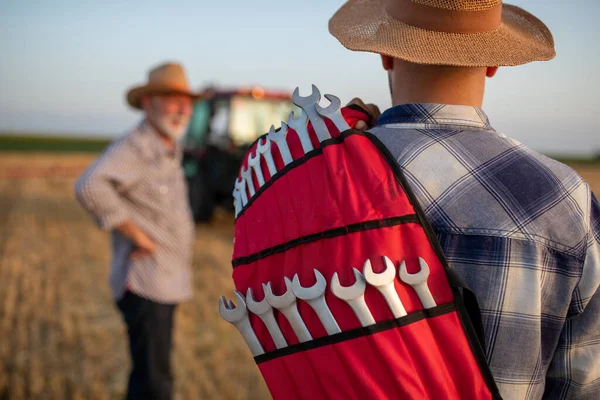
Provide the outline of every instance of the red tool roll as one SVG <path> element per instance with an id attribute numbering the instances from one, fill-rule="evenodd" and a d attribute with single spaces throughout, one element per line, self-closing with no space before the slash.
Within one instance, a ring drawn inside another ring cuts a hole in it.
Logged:
<path id="1" fill-rule="evenodd" d="M 266 154 L 256 154 L 257 145 L 269 139 L 262 137 L 250 150 L 247 157 L 260 157 L 258 172 L 244 161 L 238 183 L 238 200 L 233 259 L 233 278 L 238 294 L 238 308 L 260 304 L 262 316 L 248 311 L 249 325 L 259 344 L 254 343 L 255 360 L 274 399 L 469 399 L 500 398 L 487 364 L 480 342 L 481 326 L 475 299 L 449 268 L 433 232 L 395 161 L 384 146 L 374 136 L 351 129 L 340 133 L 332 121 L 324 119 L 332 138 L 319 142 L 311 124 L 308 129 L 314 149 L 305 154 L 298 134 L 288 129 L 286 139 L 293 161 L 286 164 L 274 142 L 270 150 L 277 172 L 271 175 Z M 341 110 L 350 127 L 370 117 L 358 108 L 346 107 Z M 274 323 L 281 334 L 278 346 L 265 321 L 271 309 Z M 282 311 L 275 306 L 281 299 L 285 293 L 296 302 Z M 323 290 L 323 297 L 308 301 L 302 298 Z M 350 291 L 361 292 L 361 284 L 365 294 L 349 301 Z M 223 300 L 221 307 L 230 310 L 234 306 Z M 273 297 L 264 299 L 268 290 Z"/>

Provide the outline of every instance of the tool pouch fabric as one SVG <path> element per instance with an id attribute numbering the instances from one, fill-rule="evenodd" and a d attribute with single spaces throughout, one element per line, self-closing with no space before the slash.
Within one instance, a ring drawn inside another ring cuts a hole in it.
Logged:
<path id="1" fill-rule="evenodd" d="M 287 140 L 294 161 L 285 166 L 275 143 L 270 149 L 278 171 L 271 177 L 265 159 L 259 160 L 265 184 L 259 185 L 256 174 L 252 174 L 252 189 L 245 185 L 245 204 L 238 204 L 235 228 L 232 274 L 236 289 L 244 295 L 251 289 L 257 302 L 264 298 L 264 284 L 270 283 L 273 294 L 282 295 L 287 289 L 284 278 L 292 279 L 297 275 L 302 287 L 309 287 L 316 283 L 315 270 L 321 273 L 327 282 L 326 303 L 339 328 L 338 333 L 328 334 L 317 313 L 306 301 L 297 299 L 296 307 L 313 340 L 300 342 L 283 313 L 275 310 L 275 319 L 288 345 L 278 349 L 265 325 L 258 316 L 250 313 L 250 323 L 264 351 L 254 358 L 274 399 L 479 399 L 500 398 L 483 352 L 483 333 L 478 305 L 474 296 L 449 267 L 434 232 L 392 155 L 377 138 L 370 134 L 351 129 L 340 133 L 330 119 L 324 119 L 332 138 L 319 143 L 311 124 L 308 128 L 314 148 L 305 155 L 295 131 L 288 129 Z M 396 318 L 379 289 L 367 282 L 364 299 L 375 323 L 364 327 L 349 304 L 332 293 L 329 287 L 336 272 L 341 286 L 350 286 L 357 281 L 353 268 L 363 273 L 364 262 L 369 260 L 374 273 L 381 273 L 385 268 L 384 255 L 395 265 L 394 288 L 407 314 Z M 430 271 L 426 286 L 436 304 L 425 308 L 415 289 L 401 280 L 398 272 L 403 261 L 408 274 L 417 274 L 421 268 L 419 259 L 425 261 Z M 370 122 L 369 117 L 362 109 L 352 106 L 340 110 L 351 128 L 360 120 Z M 241 166 L 248 169 L 247 157 L 257 151 L 254 143 Z"/>

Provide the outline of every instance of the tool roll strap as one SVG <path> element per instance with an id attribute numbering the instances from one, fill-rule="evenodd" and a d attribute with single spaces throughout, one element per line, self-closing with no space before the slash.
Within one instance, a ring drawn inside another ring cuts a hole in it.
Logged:
<path id="1" fill-rule="evenodd" d="M 449 272 L 445 258 L 431 228 L 391 154 L 374 136 L 348 128 L 332 116 L 315 125 L 314 114 L 304 108 L 311 119 L 306 133 L 292 131 L 284 123 L 278 133 L 273 130 L 254 144 L 248 153 L 235 187 L 236 214 L 233 262 L 237 305 L 221 299 L 221 314 L 238 328 L 247 342 L 274 399 L 385 399 L 389 398 L 432 399 L 469 399 L 500 398 L 476 333 L 482 329 L 480 320 L 473 325 L 462 296 L 460 278 Z M 370 117 L 360 109 L 347 107 L 340 110 L 350 127 Z M 479 319 L 477 304 L 470 304 L 475 320 Z M 306 139 L 301 135 L 308 135 L 313 148 L 306 151 Z M 284 134 L 285 142 L 281 142 L 274 134 Z"/>

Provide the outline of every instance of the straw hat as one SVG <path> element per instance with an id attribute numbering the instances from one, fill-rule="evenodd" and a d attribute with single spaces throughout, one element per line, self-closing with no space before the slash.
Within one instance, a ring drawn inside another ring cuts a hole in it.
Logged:
<path id="1" fill-rule="evenodd" d="M 180 64 L 174 63 L 166 63 L 156 67 L 149 72 L 147 84 L 131 88 L 127 93 L 127 101 L 133 108 L 141 109 L 141 99 L 144 95 L 151 94 L 180 94 L 189 96 L 193 98 L 199 98 L 198 94 L 192 92 L 189 86 L 184 69 Z"/>
<path id="2" fill-rule="evenodd" d="M 502 4 L 502 0 L 348 0 L 329 21 L 329 31 L 349 50 L 373 52 L 419 64 L 442 65 L 473 67 L 513 66 L 535 61 L 549 60 L 555 57 L 554 42 L 551 32 L 541 21 L 521 8 L 506 4 Z"/>

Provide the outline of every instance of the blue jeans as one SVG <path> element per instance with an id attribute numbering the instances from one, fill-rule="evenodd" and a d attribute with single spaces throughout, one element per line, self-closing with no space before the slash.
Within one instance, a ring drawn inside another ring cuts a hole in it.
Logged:
<path id="1" fill-rule="evenodd" d="M 138 296 L 130 292 L 126 292 L 123 298 L 116 302 L 122 313 L 124 321 L 127 324 L 131 358 L 133 366 L 129 378 L 127 400 L 145 399 L 150 400 L 171 400 L 173 391 L 173 377 L 171 367 L 170 356 L 172 344 L 172 336 L 173 316 L 176 305 L 161 304 Z"/>

